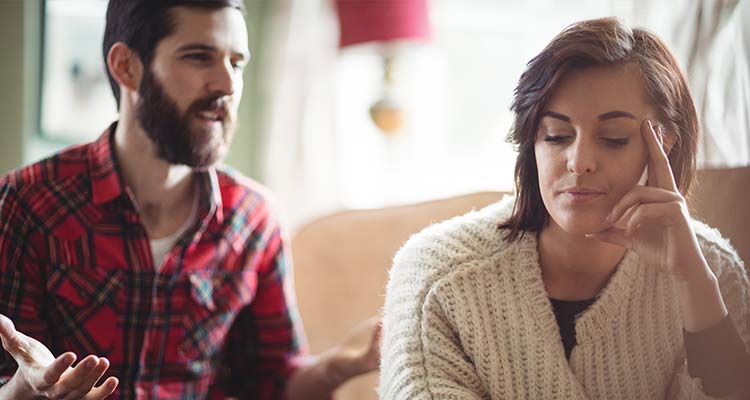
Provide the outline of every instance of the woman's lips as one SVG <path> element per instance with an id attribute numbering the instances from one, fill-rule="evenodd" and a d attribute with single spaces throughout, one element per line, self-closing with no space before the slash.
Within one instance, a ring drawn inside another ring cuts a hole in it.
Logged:
<path id="1" fill-rule="evenodd" d="M 600 190 L 589 188 L 580 188 L 576 187 L 574 188 L 570 188 L 560 191 L 559 194 L 573 201 L 584 201 L 596 199 L 603 197 L 607 193 Z"/>

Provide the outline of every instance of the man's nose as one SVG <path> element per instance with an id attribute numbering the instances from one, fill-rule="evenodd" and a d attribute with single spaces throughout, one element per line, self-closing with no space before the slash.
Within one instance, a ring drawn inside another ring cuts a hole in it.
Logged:
<path id="1" fill-rule="evenodd" d="M 230 96 L 234 94 L 238 87 L 242 78 L 241 74 L 235 71 L 235 70 L 229 61 L 222 63 L 218 63 L 215 68 L 212 69 L 211 75 L 211 79 L 209 83 L 209 92 L 216 93 L 225 96 Z"/>
<path id="2" fill-rule="evenodd" d="M 597 157 L 595 144 L 585 139 L 581 138 L 582 135 L 579 135 L 571 147 L 569 147 L 567 165 L 568 171 L 576 175 L 581 175 L 594 172 L 596 169 Z"/>

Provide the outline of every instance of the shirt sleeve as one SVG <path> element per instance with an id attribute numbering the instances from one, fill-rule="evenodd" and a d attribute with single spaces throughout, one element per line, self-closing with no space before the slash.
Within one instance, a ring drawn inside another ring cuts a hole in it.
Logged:
<path id="1" fill-rule="evenodd" d="M 38 264 L 35 260 L 33 247 L 29 241 L 30 221 L 27 208 L 18 198 L 12 186 L 6 182 L 0 181 L 0 312 L 12 320 L 17 330 L 44 343 L 49 343 L 42 304 L 44 289 Z M 0 385 L 10 378 L 17 368 L 16 362 L 4 349 L 0 349 Z"/>
<path id="2" fill-rule="evenodd" d="M 750 355 L 746 352 L 744 344 L 731 318 L 727 316 L 717 324 L 700 332 L 692 332 L 684 331 L 685 346 L 687 355 L 688 371 L 692 377 L 701 379 L 705 393 L 711 395 L 723 395 L 739 391 L 741 389 L 748 390 L 747 378 L 750 374 Z"/>
<path id="3" fill-rule="evenodd" d="M 250 305 L 241 310 L 228 334 L 225 350 L 225 368 L 224 391 L 226 395 L 246 399 L 258 399 L 267 400 L 284 398 L 286 382 L 295 369 L 295 358 L 307 352 L 306 343 L 295 301 L 291 265 L 287 244 L 282 235 L 280 230 L 276 225 L 264 241 L 263 252 L 257 271 L 257 288 L 255 296 Z M 256 246 L 256 251 L 262 251 Z"/>

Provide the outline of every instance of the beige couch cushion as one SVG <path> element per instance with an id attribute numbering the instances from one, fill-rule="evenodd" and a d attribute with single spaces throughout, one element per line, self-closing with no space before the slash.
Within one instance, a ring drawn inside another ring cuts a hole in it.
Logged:
<path id="1" fill-rule="evenodd" d="M 473 208 L 479 209 L 500 199 L 503 193 L 485 192 L 405 206 L 368 210 L 343 211 L 311 222 L 302 227 L 292 239 L 292 249 L 295 265 L 295 278 L 299 307 L 313 353 L 319 353 L 344 339 L 351 329 L 370 316 L 378 314 L 384 299 L 384 289 L 393 254 L 413 234 L 432 223 L 465 213 Z M 700 171 L 689 201 L 692 215 L 719 229 L 737 249 L 747 266 L 750 259 L 750 206 L 750 168 Z M 373 373 L 350 382 L 336 394 L 339 400 L 361 400 L 376 399 L 377 374 Z"/>
<path id="2" fill-rule="evenodd" d="M 316 354 L 338 343 L 345 338 L 350 330 L 368 317 L 379 314 L 384 301 L 385 286 L 393 255 L 409 237 L 430 224 L 486 206 L 501 199 L 502 193 L 484 192 L 416 204 L 379 209 L 343 211 L 311 222 L 302 227 L 292 239 L 292 253 L 294 257 L 296 289 L 299 307 L 312 352 Z M 351 381 L 338 391 L 337 400 L 361 400 L 376 399 L 377 374 L 373 373 Z M 368 338 L 362 337 L 362 343 Z"/>

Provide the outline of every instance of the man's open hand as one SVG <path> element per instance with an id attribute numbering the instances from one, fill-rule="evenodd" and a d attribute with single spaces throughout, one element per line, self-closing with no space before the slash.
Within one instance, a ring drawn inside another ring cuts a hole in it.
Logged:
<path id="1" fill-rule="evenodd" d="M 5 316 L 0 314 L 0 338 L 5 349 L 16 361 L 18 365 L 18 369 L 8 386 L 3 393 L 13 392 L 11 397 L 15 399 L 26 398 L 32 399 L 41 396 L 51 399 L 72 400 L 72 399 L 97 400 L 104 399 L 113 393 L 118 383 L 117 377 L 110 377 L 98 387 L 93 387 L 109 367 L 109 360 L 92 355 L 87 356 L 72 368 L 77 356 L 70 352 L 65 353 L 56 358 L 45 345 L 34 339 L 17 331 L 12 321 Z"/>

